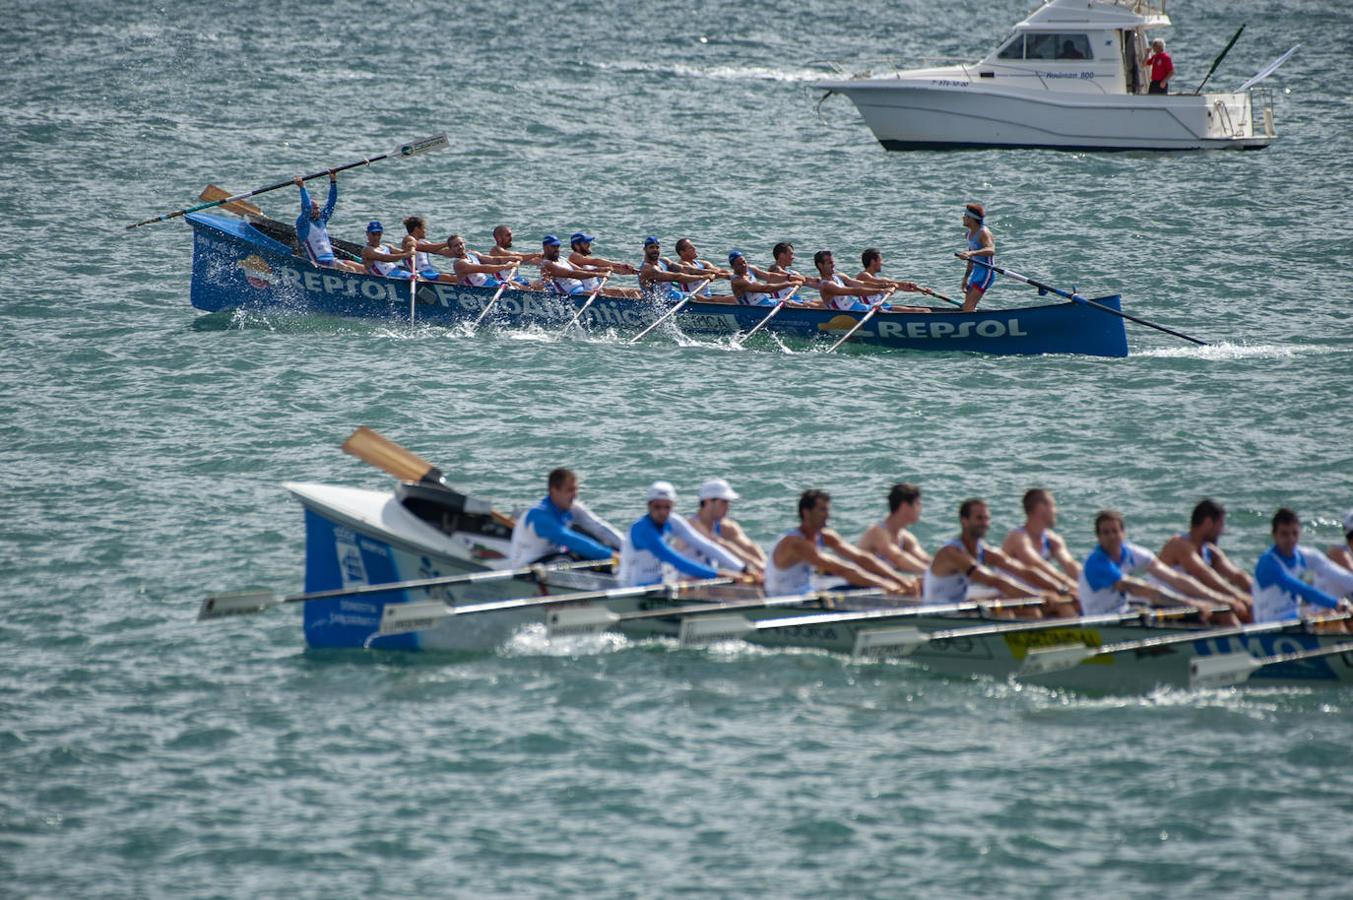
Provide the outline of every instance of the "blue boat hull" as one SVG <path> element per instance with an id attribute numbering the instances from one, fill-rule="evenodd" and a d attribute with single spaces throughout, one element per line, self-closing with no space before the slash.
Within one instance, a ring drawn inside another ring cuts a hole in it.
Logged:
<path id="1" fill-rule="evenodd" d="M 449 325 L 476 320 L 495 293 L 493 289 L 420 282 L 414 303 L 409 281 L 318 268 L 291 253 L 290 248 L 237 219 L 205 214 L 186 216 L 195 233 L 191 298 L 192 306 L 210 312 L 236 308 L 310 311 L 344 316 L 414 320 Z M 1011 309 L 987 309 L 968 313 L 952 310 L 877 315 L 852 337 L 852 342 L 889 348 L 930 351 L 966 351 L 1010 355 L 1059 353 L 1117 357 L 1127 356 L 1126 335 L 1122 319 L 1082 304 L 1069 302 Z M 512 290 L 499 299 L 487 320 L 506 327 L 530 325 L 562 327 L 578 312 L 584 298 Z M 751 329 L 767 315 L 769 307 L 689 302 L 674 320 L 685 333 L 726 336 Z M 765 329 L 799 338 L 836 340 L 858 322 L 863 313 L 785 307 Z M 589 328 L 637 330 L 649 325 L 670 308 L 667 303 L 599 297 L 582 317 L 581 324 Z M 1120 297 L 1093 298 L 1100 304 L 1119 310 Z"/>

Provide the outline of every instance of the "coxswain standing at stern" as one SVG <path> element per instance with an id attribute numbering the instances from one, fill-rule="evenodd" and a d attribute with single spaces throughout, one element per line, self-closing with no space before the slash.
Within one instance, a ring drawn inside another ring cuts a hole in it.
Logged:
<path id="1" fill-rule="evenodd" d="M 842 578 L 852 585 L 863 587 L 876 587 L 893 594 L 915 596 L 919 593 L 919 582 L 894 570 L 875 557 L 848 543 L 827 526 L 830 516 L 830 495 L 825 491 L 813 489 L 803 492 L 798 503 L 799 526 L 782 535 L 770 552 L 765 574 L 765 590 L 768 596 L 786 596 L 813 593 L 817 588 L 812 579 L 815 571 Z"/>
<path id="2" fill-rule="evenodd" d="M 973 311 L 995 279 L 995 271 L 992 267 L 995 255 L 994 239 L 990 230 L 984 225 L 985 209 L 981 203 L 968 203 L 964 211 L 963 222 L 967 232 L 967 250 L 960 253 L 959 257 L 969 262 L 962 283 L 964 294 L 963 311 Z"/>
<path id="3" fill-rule="evenodd" d="M 329 170 L 329 192 L 326 204 L 322 209 L 309 195 L 302 178 L 297 175 L 292 182 L 299 188 L 300 210 L 295 227 L 297 240 L 306 256 L 312 264 L 324 268 L 331 268 L 360 274 L 364 267 L 358 262 L 337 259 L 327 229 L 327 224 L 333 213 L 338 196 L 337 171 Z"/>

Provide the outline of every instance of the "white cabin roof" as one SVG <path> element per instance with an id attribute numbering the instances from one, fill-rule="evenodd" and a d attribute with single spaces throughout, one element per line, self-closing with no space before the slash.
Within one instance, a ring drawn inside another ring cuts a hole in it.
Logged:
<path id="1" fill-rule="evenodd" d="M 1072 28 L 1083 30 L 1154 28 L 1168 27 L 1171 23 L 1164 11 L 1164 0 L 1094 0 L 1049 0 L 1014 27 L 1016 31 L 1062 31 Z"/>

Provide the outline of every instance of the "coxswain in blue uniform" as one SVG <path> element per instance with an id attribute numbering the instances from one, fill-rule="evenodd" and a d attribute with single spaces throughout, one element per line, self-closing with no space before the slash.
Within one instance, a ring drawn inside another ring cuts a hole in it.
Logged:
<path id="1" fill-rule="evenodd" d="M 497 288 L 503 285 L 503 279 L 509 277 L 508 273 L 517 268 L 519 264 L 515 259 L 482 255 L 469 250 L 463 237 L 458 234 L 452 234 L 446 239 L 447 255 L 453 262 L 454 276 L 461 285 L 468 286 Z M 514 281 L 508 281 L 508 289 L 517 289 L 520 285 Z"/>
<path id="2" fill-rule="evenodd" d="M 1053 529 L 1057 520 L 1057 507 L 1051 491 L 1041 488 L 1034 488 L 1025 492 L 1022 501 L 1025 518 L 1023 525 L 1008 532 L 1001 546 L 1002 551 L 1012 558 L 1041 573 L 1046 580 L 1044 584 L 1057 588 L 1065 588 L 1075 591 L 1080 575 L 1080 565 L 1068 551 L 1065 541 Z"/>
<path id="3" fill-rule="evenodd" d="M 882 277 L 883 256 L 879 249 L 870 247 L 863 251 L 861 255 L 862 270 L 853 279 L 858 283 L 873 286 L 881 290 L 863 299 L 872 306 L 885 302 L 886 297 L 884 290 L 890 287 L 900 292 L 917 292 L 921 289 L 915 282 Z M 892 303 L 890 312 L 930 312 L 927 307 L 902 306 Z"/>
<path id="4" fill-rule="evenodd" d="M 798 504 L 799 525 L 781 536 L 770 552 L 765 573 L 765 589 L 768 596 L 785 596 L 810 593 L 817 589 L 813 574 L 821 573 L 839 578 L 854 586 L 879 588 L 896 595 L 917 596 L 921 585 L 917 580 L 894 570 L 880 560 L 849 543 L 829 527 L 831 497 L 825 490 L 809 489 L 800 496 Z"/>
<path id="5" fill-rule="evenodd" d="M 629 587 L 661 583 L 678 577 L 708 579 L 723 575 L 738 576 L 747 568 L 737 557 L 700 534 L 681 517 L 672 515 L 676 500 L 676 491 L 669 482 L 657 481 L 650 486 L 647 495 L 647 512 L 632 525 L 626 536 L 621 554 L 619 578 L 622 586 Z M 669 541 L 676 539 L 718 565 L 718 570 L 676 550 Z"/>
<path id="6" fill-rule="evenodd" d="M 1044 578 L 1035 570 L 1011 557 L 998 548 L 987 546 L 983 541 L 990 528 L 991 518 L 987 504 L 979 498 L 968 498 L 959 506 L 960 536 L 938 549 L 924 576 L 924 598 L 926 603 L 961 603 L 967 601 L 970 584 L 977 583 L 994 589 L 1004 598 L 1040 597 L 1043 602 L 1041 608 L 1022 608 L 1018 614 L 1035 618 L 1076 615 L 1075 603 L 1068 588 Z"/>
<path id="7" fill-rule="evenodd" d="M 1300 519 L 1292 509 L 1282 508 L 1272 518 L 1271 532 L 1274 543 L 1257 561 L 1254 578 L 1254 622 L 1261 623 L 1353 610 L 1353 603 L 1344 598 L 1353 593 L 1353 572 L 1340 566 L 1318 551 L 1300 545 L 1301 531 Z M 1346 621 L 1321 624 L 1321 629 L 1340 632 L 1350 630 Z"/>
<path id="8" fill-rule="evenodd" d="M 366 228 L 366 244 L 362 250 L 362 260 L 367 274 L 397 279 L 410 279 L 410 270 L 399 263 L 405 263 L 413 257 L 413 250 L 398 250 L 383 242 L 383 225 L 378 221 L 372 220 Z"/>
<path id="9" fill-rule="evenodd" d="M 1225 531 L 1225 507 L 1213 500 L 1205 498 L 1196 505 L 1191 516 L 1189 530 L 1175 535 L 1167 540 L 1157 556 L 1164 565 L 1190 576 L 1218 593 L 1229 595 L 1232 608 L 1242 621 L 1251 621 L 1252 578 L 1230 561 L 1217 544 Z"/>
<path id="10" fill-rule="evenodd" d="M 868 311 L 872 305 L 864 301 L 877 293 L 877 288 L 845 277 L 836 272 L 833 253 L 829 250 L 819 250 L 814 255 L 813 259 L 818 272 L 818 290 L 822 301 L 821 306 L 830 310 L 849 311 Z M 885 311 L 890 310 L 890 305 L 883 301 L 892 294 L 894 289 L 884 289 L 883 296 L 879 301 Z"/>
<path id="11" fill-rule="evenodd" d="M 403 224 L 406 230 L 401 246 L 406 251 L 410 250 L 414 252 L 413 265 L 421 281 L 439 281 L 445 283 L 454 283 L 456 279 L 451 275 L 442 273 L 431 261 L 430 254 L 445 255 L 447 250 L 446 241 L 434 242 L 427 239 L 428 230 L 426 221 L 423 216 L 412 215 L 403 219 Z"/>
<path id="12" fill-rule="evenodd" d="M 996 272 L 991 267 L 995 260 L 995 246 L 992 232 L 984 225 L 985 207 L 979 203 L 968 203 L 964 209 L 963 222 L 967 232 L 967 250 L 960 253 L 960 257 L 968 261 L 962 284 L 965 299 L 962 309 L 969 312 L 975 309 L 986 291 L 994 281 Z"/>
<path id="13" fill-rule="evenodd" d="M 931 563 L 932 557 L 908 529 L 919 521 L 922 511 L 921 489 L 917 485 L 909 483 L 893 484 L 888 495 L 889 515 L 868 528 L 857 543 L 860 549 L 882 559 L 898 571 L 915 574 L 924 573 Z"/>
<path id="14" fill-rule="evenodd" d="M 607 259 L 596 256 L 591 252 L 592 244 L 595 240 L 595 235 L 580 231 L 572 234 L 570 240 L 571 252 L 566 260 L 576 268 L 594 273 L 581 279 L 583 286 L 588 293 L 595 289 L 600 282 L 600 274 L 608 272 L 612 274 L 637 275 L 638 269 L 631 264 Z M 602 289 L 602 295 L 635 299 L 639 298 L 641 294 L 637 290 L 619 287 L 608 282 L 608 286 Z"/>
<path id="15" fill-rule="evenodd" d="M 690 273 L 683 287 L 688 293 L 697 288 L 701 281 L 712 276 L 717 280 L 730 280 L 732 274 L 730 270 L 716 266 L 710 261 L 700 258 L 698 250 L 690 239 L 684 237 L 677 240 L 675 247 L 678 258 L 672 264 L 673 269 Z M 714 294 L 711 283 L 698 288 L 701 302 L 737 303 L 736 298 L 731 294 Z"/>
<path id="16" fill-rule="evenodd" d="M 609 559 L 622 547 L 622 536 L 613 526 L 594 514 L 577 499 L 579 485 L 577 475 L 568 468 L 556 468 L 549 473 L 547 484 L 547 496 L 518 518 L 512 534 L 509 568 L 520 568 L 560 554 L 570 554 L 581 559 L 602 560 Z"/>
<path id="17" fill-rule="evenodd" d="M 644 261 L 638 272 L 638 279 L 641 293 L 644 299 L 657 301 L 676 302 L 686 298 L 683 275 L 672 270 L 670 262 L 661 255 L 661 245 L 658 237 L 650 236 L 643 240 Z"/>
<path id="18" fill-rule="evenodd" d="M 1125 522 L 1121 512 L 1105 510 L 1097 514 L 1094 523 L 1097 545 L 1084 562 L 1078 584 L 1079 600 L 1084 616 L 1129 612 L 1129 595 L 1151 602 L 1172 606 L 1194 606 L 1203 622 L 1223 627 L 1235 625 L 1238 620 L 1225 604 L 1225 597 L 1209 589 L 1191 577 L 1166 567 L 1149 549 L 1127 540 Z M 1149 575 L 1150 581 L 1133 576 Z"/>
<path id="19" fill-rule="evenodd" d="M 730 288 L 737 303 L 745 305 L 776 306 L 785 295 L 804 284 L 802 276 L 790 276 L 759 269 L 749 264 L 741 251 L 734 250 L 729 253 L 729 261 L 732 274 Z"/>
<path id="20" fill-rule="evenodd" d="M 299 189 L 300 210 L 295 227 L 297 240 L 309 261 L 318 267 L 339 269 L 344 271 L 359 272 L 363 270 L 362 265 L 353 261 L 337 259 L 327 229 L 327 224 L 334 211 L 338 196 L 337 172 L 329 170 L 329 191 L 326 205 L 321 209 L 318 203 L 310 197 L 301 177 L 294 177 L 293 182 Z"/>

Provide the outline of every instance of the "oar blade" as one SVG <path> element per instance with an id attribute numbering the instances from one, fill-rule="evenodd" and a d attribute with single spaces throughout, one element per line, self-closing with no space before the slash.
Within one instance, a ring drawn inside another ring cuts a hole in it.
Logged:
<path id="1" fill-rule="evenodd" d="M 550 612 L 546 618 L 547 637 L 552 638 L 601 634 L 613 627 L 619 620 L 618 615 L 603 606 L 568 607 Z"/>
<path id="2" fill-rule="evenodd" d="M 278 604 L 278 599 L 272 591 L 264 590 L 240 591 L 215 593 L 207 596 L 200 606 L 197 621 L 204 621 L 260 613 Z"/>
<path id="3" fill-rule="evenodd" d="M 394 154 L 398 158 L 405 158 L 440 149 L 449 148 L 449 140 L 446 133 L 440 133 L 401 144 Z"/>
<path id="4" fill-rule="evenodd" d="M 417 482 L 435 468 L 430 462 L 366 426 L 359 426 L 341 445 L 342 450 L 404 481 Z"/>
<path id="5" fill-rule="evenodd" d="M 711 615 L 713 616 L 687 618 L 682 620 L 678 637 L 680 644 L 686 647 L 698 646 L 721 641 L 739 639 L 756 629 L 753 623 L 741 615 Z"/>
<path id="6" fill-rule="evenodd" d="M 1190 686 L 1194 688 L 1211 688 L 1231 686 L 1243 683 L 1256 671 L 1263 667 L 1263 663 L 1245 651 L 1209 656 L 1195 656 L 1190 660 L 1189 675 Z"/>
<path id="7" fill-rule="evenodd" d="M 1040 675 L 1073 668 L 1094 655 L 1097 651 L 1082 644 L 1071 644 L 1069 645 L 1032 650 L 1027 655 L 1018 672 L 1018 676 Z"/>
<path id="8" fill-rule="evenodd" d="M 386 604 L 383 610 L 379 628 L 379 635 L 386 636 L 409 633 L 427 630 L 435 627 L 445 619 L 454 614 L 444 601 L 434 600 L 394 604 Z"/>
<path id="9" fill-rule="evenodd" d="M 929 641 L 929 636 L 912 626 L 891 628 L 863 629 L 857 633 L 851 657 L 856 661 L 897 656 L 910 656 Z"/>

